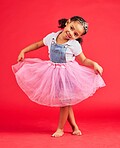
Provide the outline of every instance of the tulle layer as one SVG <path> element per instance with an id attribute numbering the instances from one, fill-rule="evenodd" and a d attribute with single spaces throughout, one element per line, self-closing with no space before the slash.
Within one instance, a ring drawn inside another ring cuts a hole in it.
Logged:
<path id="1" fill-rule="evenodd" d="M 78 103 L 92 95 L 93 95 L 98 88 L 105 86 L 105 84 L 102 78 L 99 74 L 95 74 L 94 70 L 91 69 L 80 65 L 75 61 L 70 62 L 66 63 L 54 63 L 50 61 L 44 61 L 40 59 L 36 58 L 27 58 L 22 62 L 20 62 L 12 66 L 12 69 L 15 75 L 17 82 L 20 87 L 27 95 L 31 100 L 39 104 L 45 105 L 48 106 L 57 106 L 61 107 L 63 106 L 74 105 Z"/>

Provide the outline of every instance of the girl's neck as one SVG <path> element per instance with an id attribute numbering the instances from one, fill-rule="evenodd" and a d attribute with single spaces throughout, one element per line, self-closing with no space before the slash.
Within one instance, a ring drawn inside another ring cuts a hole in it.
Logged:
<path id="1" fill-rule="evenodd" d="M 63 44 L 67 42 L 68 42 L 68 40 L 64 38 L 63 34 L 62 33 L 61 31 L 60 34 L 57 36 L 56 41 L 58 44 Z"/>

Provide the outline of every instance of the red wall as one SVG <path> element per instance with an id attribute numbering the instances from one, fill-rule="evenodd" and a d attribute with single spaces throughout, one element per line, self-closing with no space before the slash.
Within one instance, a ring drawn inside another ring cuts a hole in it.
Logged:
<path id="1" fill-rule="evenodd" d="M 1 54 L 0 63 L 0 83 L 1 87 L 0 96 L 0 116 L 4 119 L 16 119 L 20 117 L 23 118 L 35 118 L 48 117 L 48 112 L 52 112 L 50 116 L 58 114 L 58 109 L 42 106 L 31 102 L 18 86 L 16 82 L 13 74 L 11 69 L 11 65 L 15 64 L 20 50 L 28 45 L 41 39 L 47 34 L 53 31 L 58 31 L 57 25 L 58 26 L 57 22 L 59 18 L 66 17 L 68 18 L 74 15 L 79 15 L 86 19 L 89 24 L 89 30 L 88 34 L 84 36 L 83 50 L 86 56 L 96 61 L 102 65 L 104 69 L 103 77 L 105 81 L 107 86 L 103 88 L 98 90 L 96 94 L 88 99 L 80 103 L 74 107 L 76 114 L 82 117 L 92 117 L 90 116 L 98 117 L 109 116 L 118 117 L 120 113 L 120 92 L 119 88 L 120 80 L 120 42 L 119 38 L 120 32 L 120 1 L 118 0 L 73 0 L 75 1 L 65 0 L 58 1 L 54 0 L 50 1 L 46 0 L 43 1 L 37 0 L 32 1 L 28 0 L 23 1 L 17 0 L 9 0 L 5 1 L 1 0 L 0 3 L 0 48 Z M 38 57 L 44 59 L 48 59 L 47 50 L 47 46 L 39 50 L 28 53 L 25 57 Z"/>

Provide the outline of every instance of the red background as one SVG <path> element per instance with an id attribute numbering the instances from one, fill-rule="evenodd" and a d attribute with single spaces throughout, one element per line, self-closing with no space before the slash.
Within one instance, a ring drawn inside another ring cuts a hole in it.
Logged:
<path id="1" fill-rule="evenodd" d="M 37 0 L 32 1 L 28 0 L 23 1 L 17 0 L 9 0 L 5 1 L 1 0 L 0 3 L 0 48 L 1 54 L 0 63 L 0 83 L 1 87 L 0 96 L 0 123 L 4 125 L 8 124 L 6 121 L 10 122 L 19 119 L 37 119 L 50 120 L 57 119 L 59 108 L 52 108 L 39 105 L 31 101 L 27 97 L 18 86 L 15 79 L 13 72 L 12 74 L 11 66 L 16 63 L 17 57 L 21 49 L 41 39 L 50 32 L 58 30 L 57 25 L 57 20 L 64 17 L 68 18 L 75 15 L 79 15 L 86 19 L 89 24 L 89 30 L 88 34 L 84 36 L 83 49 L 84 52 L 87 57 L 96 61 L 103 66 L 104 70 L 103 77 L 106 83 L 106 87 L 99 89 L 95 95 L 84 101 L 75 106 L 74 107 L 78 121 L 80 118 L 103 117 L 114 117 L 118 118 L 120 113 L 120 92 L 119 88 L 120 78 L 120 43 L 119 39 L 120 29 L 120 0 L 76 0 L 72 1 L 68 0 L 63 0 L 59 1 L 53 0 L 50 1 L 46 0 L 43 1 Z M 44 47 L 36 51 L 26 54 L 26 57 L 38 57 L 42 59 L 48 59 L 47 51 L 47 47 Z"/>

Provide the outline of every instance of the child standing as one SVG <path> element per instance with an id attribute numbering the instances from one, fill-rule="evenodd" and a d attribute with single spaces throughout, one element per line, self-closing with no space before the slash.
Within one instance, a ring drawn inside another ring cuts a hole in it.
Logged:
<path id="1" fill-rule="evenodd" d="M 82 39 L 82 35 L 86 34 L 88 30 L 88 26 L 85 20 L 81 17 L 77 16 L 74 16 L 69 19 L 63 19 L 59 20 L 59 28 L 62 29 L 57 32 L 53 32 L 49 34 L 41 40 L 23 49 L 20 53 L 18 57 L 18 63 L 12 66 L 13 71 L 15 75 L 18 84 L 21 88 L 28 96 L 31 100 L 39 104 L 50 106 L 60 107 L 60 114 L 58 126 L 56 132 L 51 136 L 56 137 L 61 137 L 64 133 L 64 126 L 67 120 L 68 120 L 73 130 L 72 134 L 76 135 L 80 135 L 82 134 L 77 125 L 75 119 L 73 111 L 72 106 L 78 103 L 92 95 L 93 95 L 98 88 L 105 86 L 105 84 L 101 76 L 103 71 L 102 67 L 96 62 L 89 59 L 85 56 L 79 43 Z M 50 60 L 44 61 L 40 59 L 36 58 L 24 58 L 24 54 L 28 52 L 39 48 L 44 46 L 48 46 L 48 51 Z M 84 66 L 79 65 L 75 60 L 76 56 Z"/>

